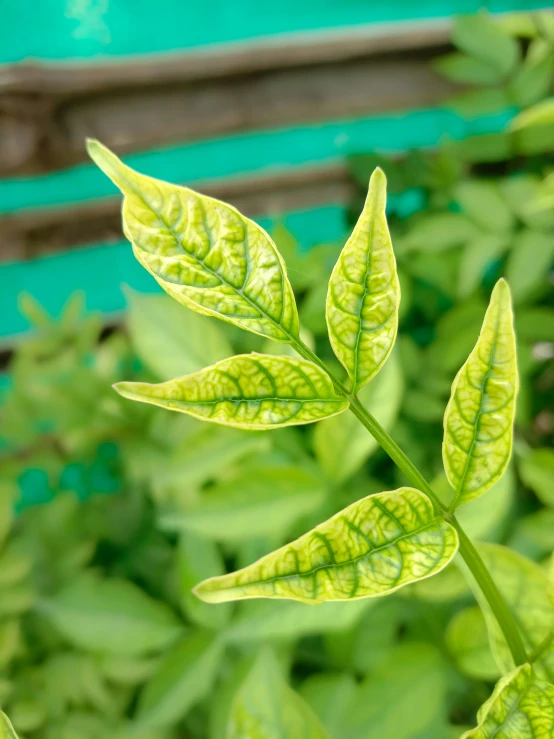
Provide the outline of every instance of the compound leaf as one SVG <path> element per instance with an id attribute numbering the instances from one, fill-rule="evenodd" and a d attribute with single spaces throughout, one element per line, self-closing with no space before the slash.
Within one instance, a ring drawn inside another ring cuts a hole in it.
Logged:
<path id="1" fill-rule="evenodd" d="M 252 669 L 234 699 L 227 728 L 227 739 L 315 739 L 328 739 L 328 735 L 311 709 L 299 695 L 289 687 L 281 675 L 278 664 L 272 652 L 266 649 L 261 652 Z"/>
<path id="2" fill-rule="evenodd" d="M 198 372 L 162 383 L 119 382 L 114 387 L 123 397 L 186 413 L 196 418 L 242 429 L 261 430 L 309 423 L 340 413 L 348 407 L 348 401 L 335 395 L 331 380 L 325 372 L 309 361 L 285 356 L 273 356 L 254 353 L 246 355 L 239 355 L 219 362 Z"/>
<path id="3" fill-rule="evenodd" d="M 109 150 L 97 141 L 88 140 L 88 154 L 124 194 L 123 213 L 124 232 L 132 245 L 135 256 L 166 292 L 185 306 L 204 315 L 215 316 L 257 334 L 287 343 L 299 335 L 299 323 L 293 292 L 287 277 L 285 264 L 268 234 L 259 226 L 229 205 L 186 188 L 177 186 L 139 174 L 124 164 Z"/>
<path id="4" fill-rule="evenodd" d="M 407 584 L 438 573 L 453 559 L 458 547 L 457 533 L 450 524 L 435 516 L 430 500 L 419 491 L 409 487 L 365 497 L 349 506 L 295 541 L 262 558 L 253 564 L 237 572 L 203 581 L 195 589 L 195 594 L 207 602 L 221 602 L 246 598 L 286 598 L 308 603 L 348 600 L 386 595 Z"/>
<path id="5" fill-rule="evenodd" d="M 489 489 L 504 473 L 511 455 L 515 406 L 518 384 L 515 338 L 509 287 L 504 280 L 499 280 L 493 291 L 478 341 L 466 362 L 456 376 L 444 418 L 443 463 L 448 479 L 455 491 L 454 507 L 478 497 Z"/>
<path id="6" fill-rule="evenodd" d="M 348 372 L 355 392 L 377 374 L 390 354 L 397 334 L 400 291 L 395 259 L 385 213 L 386 197 L 386 177 L 378 167 L 371 176 L 367 198 L 363 210 L 351 236 L 346 243 L 332 272 L 327 296 L 326 315 L 330 341 L 336 355 Z"/>
<path id="7" fill-rule="evenodd" d="M 505 739 L 548 739 L 554 735 L 554 686 L 538 679 L 530 664 L 524 664 L 500 679 L 488 701 L 480 709 L 477 717 L 478 727 L 463 734 L 462 739 L 490 739 L 494 737 Z"/>

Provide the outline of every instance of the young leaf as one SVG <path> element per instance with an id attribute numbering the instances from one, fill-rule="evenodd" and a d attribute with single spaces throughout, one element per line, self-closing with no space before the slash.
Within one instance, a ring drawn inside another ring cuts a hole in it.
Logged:
<path id="1" fill-rule="evenodd" d="M 152 599 L 130 582 L 116 579 L 104 580 L 90 576 L 83 576 L 69 584 L 58 593 L 40 603 L 40 610 L 64 637 L 79 648 L 129 656 L 136 656 L 166 647 L 179 637 L 183 628 L 171 610 L 165 604 Z"/>
<path id="2" fill-rule="evenodd" d="M 308 603 L 347 600 L 385 595 L 407 584 L 438 573 L 451 561 L 457 551 L 458 541 L 456 531 L 442 519 L 435 516 L 431 502 L 423 493 L 411 488 L 402 488 L 361 499 L 291 543 L 237 572 L 203 581 L 194 590 L 196 595 L 207 602 L 220 602 L 255 597 L 286 598 Z"/>
<path id="3" fill-rule="evenodd" d="M 227 739 L 245 739 L 243 737 L 275 739 L 328 739 L 328 736 L 313 712 L 303 699 L 288 686 L 281 675 L 276 659 L 270 650 L 266 649 L 261 652 L 252 669 L 234 699 L 227 729 Z"/>
<path id="4" fill-rule="evenodd" d="M 466 362 L 456 376 L 444 419 L 443 462 L 448 479 L 455 491 L 454 508 L 479 496 L 488 490 L 503 474 L 511 457 L 515 403 L 518 387 L 515 338 L 509 287 L 504 280 L 499 280 L 493 291 L 478 341 Z"/>
<path id="5" fill-rule="evenodd" d="M 8 717 L 4 713 L 0 711 L 0 739 L 18 739 L 17 735 Z"/>
<path id="6" fill-rule="evenodd" d="M 132 382 L 118 382 L 114 387 L 123 397 L 186 413 L 199 419 L 244 429 L 259 430 L 309 423 L 340 413 L 348 407 L 348 401 L 336 395 L 328 375 L 311 362 L 291 357 L 278 357 L 253 353 L 248 355 L 240 355 L 224 360 L 196 373 L 159 384 Z"/>
<path id="7" fill-rule="evenodd" d="M 349 373 L 354 393 L 377 374 L 390 354 L 397 334 L 400 292 L 395 259 L 385 214 L 386 198 L 386 177 L 378 167 L 371 176 L 367 198 L 363 210 L 351 236 L 346 243 L 333 270 L 329 284 L 326 306 L 326 316 L 331 345 L 336 355 Z"/>
<path id="8" fill-rule="evenodd" d="M 269 236 L 262 228 L 229 205 L 186 188 L 173 185 L 139 174 L 124 164 L 110 151 L 97 141 L 89 140 L 87 144 L 89 155 L 124 194 L 123 213 L 124 232 L 132 244 L 135 256 L 168 294 L 187 307 L 204 315 L 215 316 L 252 332 L 286 343 L 298 336 L 299 324 L 293 292 L 287 277 L 285 264 Z"/>
<path id="9" fill-rule="evenodd" d="M 159 728 L 172 725 L 184 717 L 193 705 L 200 700 L 209 692 L 216 677 L 217 670 L 222 653 L 222 645 L 216 638 L 201 632 L 195 632 L 185 637 L 177 646 L 171 648 L 140 695 L 138 708 L 137 719 L 141 726 L 151 728 Z"/>
<path id="10" fill-rule="evenodd" d="M 462 739 L 521 739 L 548 739 L 554 735 L 554 686 L 538 679 L 530 664 L 524 664 L 500 679 L 488 701 L 480 709 L 477 717 L 478 727 L 463 734 Z"/>

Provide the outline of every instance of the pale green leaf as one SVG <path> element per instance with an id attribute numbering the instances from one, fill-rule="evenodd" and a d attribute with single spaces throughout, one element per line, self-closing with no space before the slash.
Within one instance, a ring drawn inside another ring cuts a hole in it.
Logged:
<path id="1" fill-rule="evenodd" d="M 459 269 L 458 296 L 464 299 L 480 286 L 485 273 L 497 259 L 503 255 L 510 245 L 510 236 L 505 234 L 483 233 L 468 243 L 463 252 Z"/>
<path id="2" fill-rule="evenodd" d="M 409 233 L 403 241 L 404 248 L 409 251 L 419 251 L 432 254 L 450 250 L 480 236 L 480 231 L 474 223 L 464 213 L 446 212 L 440 213 L 426 213 L 418 218 L 411 228 Z"/>
<path id="3" fill-rule="evenodd" d="M 358 688 L 355 679 L 348 673 L 327 673 L 316 673 L 303 682 L 300 689 L 300 693 L 314 711 L 331 737 L 343 737 L 344 719 L 347 711 L 354 698 Z"/>
<path id="4" fill-rule="evenodd" d="M 510 546 L 525 555 L 538 560 L 554 551 L 554 508 L 541 508 L 540 510 L 517 520 L 512 538 L 510 540 Z"/>
<path id="5" fill-rule="evenodd" d="M 351 413 L 344 413 L 318 423 L 314 431 L 314 448 L 316 456 L 327 476 L 338 483 L 344 481 L 360 468 L 364 462 L 378 447 L 377 442 Z M 386 430 L 390 431 L 399 411 L 403 393 L 403 382 L 401 366 L 394 351 L 390 359 L 374 381 L 362 388 L 359 394 L 359 400 L 374 416 Z"/>
<path id="6" fill-rule="evenodd" d="M 220 542 L 236 542 L 255 537 L 270 536 L 280 537 L 302 516 L 313 511 L 322 503 L 326 494 L 325 484 L 321 477 L 303 468 L 291 465 L 251 465 L 240 471 L 236 476 L 209 489 L 198 504 L 185 511 L 161 515 L 160 524 L 166 530 L 190 531 Z"/>
<path id="7" fill-rule="evenodd" d="M 129 290 L 127 294 L 129 306 L 127 318 L 132 345 L 141 361 L 160 378 L 164 379 L 194 372 L 232 355 L 232 349 L 216 322 L 198 316 L 164 295 L 142 295 Z"/>
<path id="8" fill-rule="evenodd" d="M 515 116 L 510 125 L 512 129 L 517 130 L 538 126 L 546 126 L 554 123 L 554 98 L 548 98 L 525 110 Z"/>
<path id="9" fill-rule="evenodd" d="M 130 582 L 116 579 L 104 580 L 91 576 L 82 576 L 71 582 L 56 594 L 40 603 L 40 610 L 64 637 L 76 646 L 85 649 L 103 651 L 121 655 L 136 656 L 164 648 L 177 639 L 184 629 L 167 605 L 152 599 Z"/>
<path id="10" fill-rule="evenodd" d="M 407 584 L 438 573 L 450 562 L 456 553 L 458 543 L 456 531 L 440 517 L 436 517 L 430 500 L 421 492 L 411 488 L 401 488 L 395 491 L 382 493 L 359 500 L 300 538 L 237 572 L 204 581 L 194 589 L 198 597 L 210 603 L 254 597 L 287 598 L 308 603 L 354 599 L 386 595 Z"/>
<path id="11" fill-rule="evenodd" d="M 538 498 L 546 505 L 554 508 L 554 450 L 547 448 L 533 450 L 522 458 L 519 463 L 519 469 L 520 475 L 525 485 L 535 492 Z"/>
<path id="12" fill-rule="evenodd" d="M 344 717 L 344 725 L 339 737 L 347 739 L 430 739 L 435 736 L 444 737 L 446 733 L 445 699 L 446 677 L 445 666 L 437 649 L 433 645 L 407 642 L 399 646 L 385 657 L 382 661 L 360 685 L 358 693 L 348 707 Z M 436 728 L 442 731 L 435 735 Z"/>
<path id="13" fill-rule="evenodd" d="M 514 215 L 506 202 L 500 189 L 496 184 L 484 180 L 469 180 L 459 184 L 455 191 L 455 198 L 465 214 L 475 222 L 478 226 L 486 232 L 505 233 L 512 229 L 515 222 Z"/>
<path id="14" fill-rule="evenodd" d="M 532 653 L 544 640 L 549 634 L 554 623 L 554 589 L 546 574 L 540 566 L 512 550 L 496 544 L 482 543 L 478 545 L 479 552 L 493 579 L 514 615 L 528 654 Z M 486 618 L 493 653 L 502 671 L 506 672 L 514 667 L 511 655 L 497 622 L 481 592 L 472 578 L 468 578 Z M 543 660 L 535 666 L 538 673 L 552 681 L 554 677 L 554 664 Z"/>
<path id="15" fill-rule="evenodd" d="M 519 61 L 520 53 L 518 42 L 504 31 L 490 16 L 485 13 L 459 16 L 455 20 L 452 32 L 452 41 L 459 49 L 474 57 L 493 66 L 501 75 L 506 75 L 514 70 Z"/>
<path id="16" fill-rule="evenodd" d="M 204 603 L 198 599 L 191 593 L 191 589 L 199 580 L 223 574 L 225 570 L 223 558 L 216 544 L 212 541 L 188 529 L 180 538 L 177 554 L 177 568 L 178 590 L 181 608 L 190 619 L 199 626 L 219 630 L 227 624 L 231 616 L 231 607 L 224 605 L 217 608 Z"/>
<path id="17" fill-rule="evenodd" d="M 154 674 L 144 688 L 140 695 L 137 713 L 137 721 L 142 727 L 157 728 L 173 725 L 184 717 L 192 706 L 208 694 L 216 678 L 222 651 L 222 644 L 211 635 L 200 632 L 195 632 L 188 635 L 178 644 L 170 649 Z"/>
<path id="18" fill-rule="evenodd" d="M 554 686 L 539 679 L 530 664 L 524 664 L 500 679 L 488 701 L 478 711 L 478 727 L 463 734 L 462 739 L 550 739 L 554 734 Z"/>
<path id="19" fill-rule="evenodd" d="M 515 339 L 509 286 L 501 279 L 494 288 L 478 341 L 466 362 L 456 376 L 444 419 L 443 462 L 448 479 L 455 491 L 454 507 L 480 496 L 499 480 L 507 466 L 511 455 L 516 398 L 518 386 Z"/>
<path id="20" fill-rule="evenodd" d="M 471 678 L 479 680 L 495 680 L 501 675 L 490 648 L 487 627 L 483 613 L 479 607 L 473 606 L 457 612 L 449 624 L 446 633 L 446 643 L 460 671 Z"/>
<path id="21" fill-rule="evenodd" d="M 276 639 L 292 639 L 319 634 L 346 630 L 352 628 L 360 619 L 365 611 L 373 605 L 372 601 L 340 602 L 330 602 L 321 604 L 317 609 L 305 603 L 293 601 L 276 601 L 264 600 L 253 603 L 247 603 L 239 615 L 225 631 L 225 640 L 230 643 L 243 643 Z"/>
<path id="22" fill-rule="evenodd" d="M 135 257 L 154 277 L 164 290 L 185 306 L 204 315 L 215 316 L 255 333 L 288 343 L 298 336 L 299 324 L 293 292 L 287 277 L 285 264 L 267 233 L 259 226 L 231 206 L 183 187 L 173 185 L 139 174 L 124 164 L 111 152 L 97 141 L 89 140 L 87 146 L 91 158 L 124 194 L 123 213 L 124 232 L 132 244 Z"/>
<path id="23" fill-rule="evenodd" d="M 510 285 L 515 303 L 524 301 L 537 287 L 546 287 L 548 284 L 547 280 L 549 271 L 554 260 L 554 240 L 551 233 L 545 233 L 537 231 L 525 230 L 518 234 L 514 247 L 511 249 L 506 266 L 505 275 Z"/>
<path id="24" fill-rule="evenodd" d="M 433 62 L 433 66 L 440 75 L 451 81 L 464 84 L 487 85 L 499 83 L 502 79 L 502 73 L 499 69 L 488 62 L 459 52 L 454 52 L 438 58 Z"/>
<path id="25" fill-rule="evenodd" d="M 300 696 L 291 689 L 283 679 L 274 656 L 269 650 L 263 650 L 234 699 L 228 724 L 226 739 L 329 739 L 327 734 L 311 709 Z"/>
<path id="26" fill-rule="evenodd" d="M 483 541 L 499 539 L 510 519 L 516 495 L 516 482 L 513 470 L 509 466 L 504 475 L 491 487 L 486 495 L 472 501 L 470 505 L 466 505 L 459 509 L 456 515 L 464 530 L 470 538 Z"/>
<path id="27" fill-rule="evenodd" d="M 326 306 L 326 317 L 332 349 L 349 374 L 354 393 L 377 374 L 390 354 L 397 334 L 400 292 L 395 259 L 385 214 L 386 198 L 386 177 L 378 167 L 371 176 L 367 198 L 362 212 L 352 234 L 346 243 L 333 270 L 329 284 Z"/>
<path id="28" fill-rule="evenodd" d="M 0 711 L 0 739 L 18 739 L 17 735 L 8 717 L 4 713 Z"/>
<path id="29" fill-rule="evenodd" d="M 340 413 L 348 407 L 348 401 L 336 395 L 331 380 L 326 373 L 311 362 L 291 357 L 278 357 L 253 353 L 232 357 L 193 374 L 158 384 L 135 382 L 119 382 L 114 387 L 123 397 L 186 413 L 196 418 L 242 429 L 261 430 L 310 423 Z"/>

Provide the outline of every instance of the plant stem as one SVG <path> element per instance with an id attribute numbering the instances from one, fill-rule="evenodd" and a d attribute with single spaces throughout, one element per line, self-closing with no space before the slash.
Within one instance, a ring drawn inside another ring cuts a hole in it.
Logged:
<path id="1" fill-rule="evenodd" d="M 292 345 L 301 356 L 317 365 L 329 375 L 338 393 L 350 400 L 350 409 L 414 486 L 426 494 L 432 502 L 436 513 L 441 516 L 457 530 L 459 541 L 459 551 L 479 586 L 498 622 L 517 667 L 529 660 L 518 627 L 506 602 L 493 580 L 485 564 L 474 546 L 455 517 L 437 496 L 421 473 L 370 412 L 364 407 L 355 394 L 351 393 L 346 386 L 331 373 L 320 359 L 300 340 L 292 340 Z"/>

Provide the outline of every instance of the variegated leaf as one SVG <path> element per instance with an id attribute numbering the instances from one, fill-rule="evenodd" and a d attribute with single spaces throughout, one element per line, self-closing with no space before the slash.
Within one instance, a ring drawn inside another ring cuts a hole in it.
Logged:
<path id="1" fill-rule="evenodd" d="M 136 258 L 154 277 L 164 290 L 182 304 L 203 315 L 215 316 L 253 332 L 286 343 L 298 336 L 299 324 L 293 292 L 287 277 L 285 264 L 268 234 L 259 226 L 229 205 L 186 188 L 170 184 L 138 173 L 124 164 L 109 150 L 97 141 L 88 140 L 88 152 L 93 160 L 124 194 L 123 213 L 124 233 L 131 242 Z"/>
<path id="2" fill-rule="evenodd" d="M 455 378 L 450 399 L 444 417 L 443 459 L 446 473 L 455 493 L 453 508 L 481 495 L 500 479 L 507 466 L 511 456 L 516 397 L 518 388 L 518 376 L 516 358 L 516 348 L 510 292 L 508 285 L 502 278 L 494 288 L 479 338 L 468 359 Z"/>
<path id="3" fill-rule="evenodd" d="M 285 598 L 311 603 L 346 600 L 386 595 L 407 584 L 438 573 L 452 560 L 459 546 L 456 530 L 441 517 L 436 517 L 430 499 L 419 491 L 411 488 L 401 488 L 361 499 L 291 543 L 262 558 L 253 564 L 237 572 L 203 581 L 194 590 L 197 596 L 208 602 L 221 602 L 255 597 Z"/>
<path id="4" fill-rule="evenodd" d="M 223 360 L 201 371 L 159 384 L 139 382 L 119 382 L 114 387 L 121 395 L 127 398 L 186 413 L 199 419 L 244 429 L 259 430 L 310 423 L 340 413 L 348 407 L 348 400 L 336 396 L 331 380 L 325 372 L 309 361 L 285 356 L 274 356 L 252 353 Z"/>
<path id="5" fill-rule="evenodd" d="M 329 285 L 326 308 L 327 322 L 331 344 L 335 353 L 348 372 L 354 393 L 377 374 L 390 354 L 397 334 L 400 291 L 395 259 L 385 214 L 386 196 L 386 177 L 378 167 L 371 176 L 367 198 L 362 212 L 352 234 L 345 245 L 333 270 Z"/>

